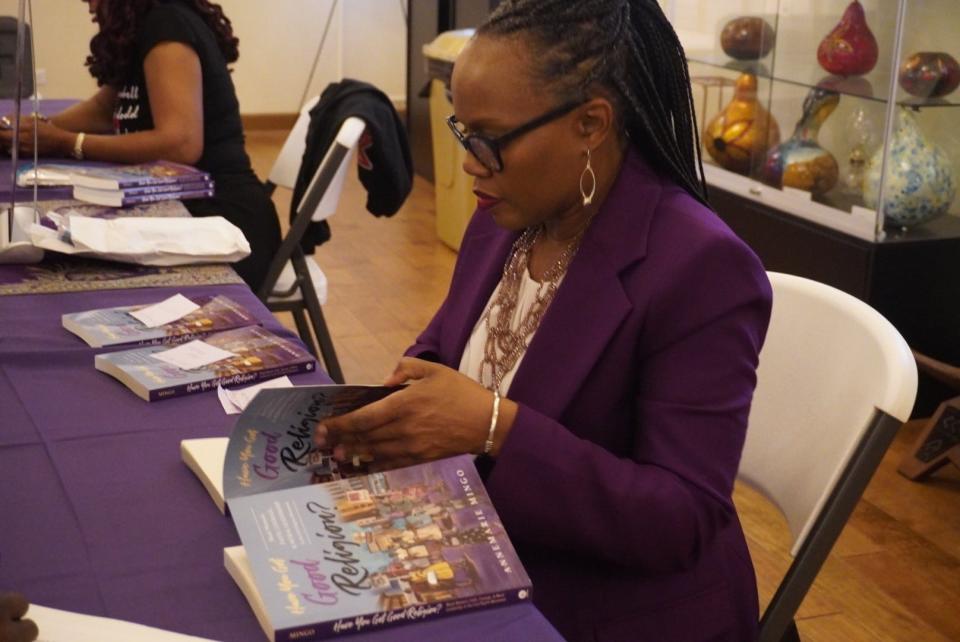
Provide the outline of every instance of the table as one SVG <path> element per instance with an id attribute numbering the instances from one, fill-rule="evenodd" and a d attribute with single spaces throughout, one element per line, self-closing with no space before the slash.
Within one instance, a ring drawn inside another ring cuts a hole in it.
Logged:
<path id="1" fill-rule="evenodd" d="M 200 483 L 180 460 L 179 441 L 189 437 L 226 436 L 235 418 L 224 414 L 213 392 L 149 403 L 141 400 L 120 383 L 93 369 L 93 350 L 60 327 L 61 313 L 102 307 L 158 301 L 178 291 L 188 295 L 225 294 L 255 312 L 267 328 L 290 337 L 244 284 L 167 288 L 163 287 L 0 297 L 0 590 L 16 589 L 38 604 L 125 620 L 229 642 L 257 641 L 266 639 L 245 600 L 222 565 L 222 548 L 240 543 L 231 521 L 219 513 Z M 416 640 L 562 640 L 533 605 L 517 605 L 350 637 L 351 641 Z M 296 384 L 329 382 L 322 372 L 293 376 Z"/>

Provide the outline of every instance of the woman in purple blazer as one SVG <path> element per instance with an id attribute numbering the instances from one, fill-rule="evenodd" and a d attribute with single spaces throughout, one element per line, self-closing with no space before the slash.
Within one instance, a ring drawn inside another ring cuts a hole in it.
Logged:
<path id="1" fill-rule="evenodd" d="M 749 640 L 756 637 L 758 610 L 754 573 L 731 496 L 755 383 L 755 369 L 770 315 L 771 291 L 760 261 L 707 206 L 684 53 L 656 0 L 508 0 L 500 5 L 458 58 L 452 80 L 452 132 L 469 151 L 463 169 L 474 178 L 479 207 L 466 231 L 446 301 L 387 382 L 412 384 L 384 400 L 318 427 L 318 443 L 335 446 L 338 457 L 364 457 L 376 467 L 388 468 L 466 452 L 477 453 L 489 492 L 533 582 L 535 603 L 565 637 L 572 640 Z"/>

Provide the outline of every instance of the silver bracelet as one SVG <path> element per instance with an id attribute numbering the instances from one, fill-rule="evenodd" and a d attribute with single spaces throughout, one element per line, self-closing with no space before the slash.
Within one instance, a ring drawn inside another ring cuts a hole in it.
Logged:
<path id="1" fill-rule="evenodd" d="M 494 445 L 494 436 L 497 424 L 499 414 L 500 398 L 501 400 L 498 390 L 493 390 L 494 396 L 491 419 L 487 438 L 484 445 L 483 454 L 488 455 L 491 453 Z"/>
<path id="2" fill-rule="evenodd" d="M 80 160 L 84 159 L 83 149 L 83 145 L 85 137 L 85 133 L 81 132 L 76 135 L 72 154 L 75 159 Z"/>

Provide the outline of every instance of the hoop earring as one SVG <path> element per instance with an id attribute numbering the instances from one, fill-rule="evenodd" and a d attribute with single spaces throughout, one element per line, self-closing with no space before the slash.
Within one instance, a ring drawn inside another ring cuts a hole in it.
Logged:
<path id="1" fill-rule="evenodd" d="M 583 206 L 585 207 L 591 204 L 596 191 L 597 183 L 596 176 L 591 164 L 591 151 L 587 147 L 587 163 L 580 177 L 579 187 L 582 198 Z M 591 186 L 588 194 L 584 187 L 584 180 L 589 175 Z"/>

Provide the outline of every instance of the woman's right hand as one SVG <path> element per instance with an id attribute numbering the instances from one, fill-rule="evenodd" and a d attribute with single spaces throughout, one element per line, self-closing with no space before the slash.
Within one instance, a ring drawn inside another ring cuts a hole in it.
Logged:
<path id="1" fill-rule="evenodd" d="M 366 462 L 371 470 L 387 470 L 466 453 L 478 454 L 484 451 L 491 419 L 493 394 L 477 382 L 449 367 L 405 356 L 384 384 L 390 386 L 410 383 L 405 388 L 378 401 L 346 414 L 322 420 L 315 436 L 315 443 L 322 448 L 333 448 L 334 456 L 342 460 L 356 459 Z M 500 408 L 496 442 L 492 454 L 496 455 L 499 447 L 512 425 L 516 412 L 516 403 L 503 398 Z"/>

